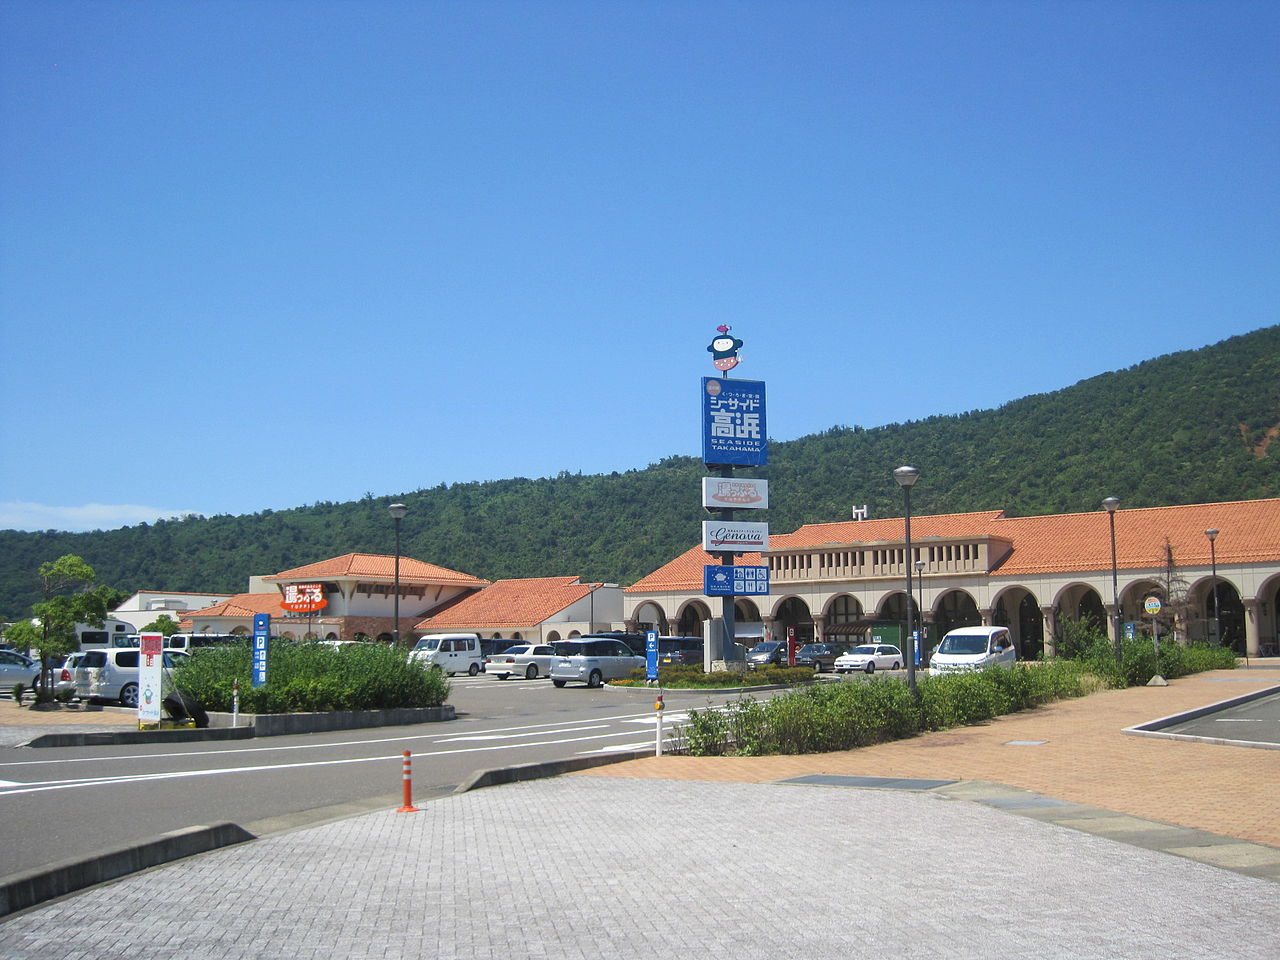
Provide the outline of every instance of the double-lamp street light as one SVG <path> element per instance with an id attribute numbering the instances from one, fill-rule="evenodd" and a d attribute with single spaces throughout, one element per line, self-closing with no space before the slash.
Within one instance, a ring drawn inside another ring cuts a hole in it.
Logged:
<path id="1" fill-rule="evenodd" d="M 1118 663 L 1122 661 L 1121 626 L 1121 612 L 1118 600 L 1118 586 L 1116 540 L 1115 527 L 1115 513 L 1120 503 L 1119 499 L 1114 497 L 1108 497 L 1101 503 L 1108 513 L 1110 529 L 1111 565 L 1113 596 L 1113 629 L 1115 657 Z"/>
<path id="2" fill-rule="evenodd" d="M 1214 626 L 1214 644 L 1221 644 L 1220 620 L 1216 568 L 1216 555 L 1215 542 L 1219 532 L 1216 528 L 1208 528 L 1204 532 L 1210 543 L 1211 553 L 1213 610 Z"/>
<path id="3" fill-rule="evenodd" d="M 917 468 L 910 466 L 903 466 L 893 470 L 893 477 L 902 489 L 904 494 L 904 509 L 905 541 L 904 566 L 906 571 L 906 625 L 905 652 L 907 676 L 907 685 L 913 696 L 917 696 L 915 661 L 915 640 L 913 632 L 913 598 L 912 571 L 913 563 L 910 527 L 910 490 L 919 478 L 920 472 Z"/>
<path id="4" fill-rule="evenodd" d="M 400 556 L 401 552 L 400 537 L 400 531 L 401 521 L 407 513 L 407 506 L 401 503 L 390 504 L 388 510 L 393 520 L 395 533 L 394 577 L 393 623 L 393 634 L 394 642 L 397 648 L 400 644 L 400 619 L 399 610 L 400 588 Z"/>

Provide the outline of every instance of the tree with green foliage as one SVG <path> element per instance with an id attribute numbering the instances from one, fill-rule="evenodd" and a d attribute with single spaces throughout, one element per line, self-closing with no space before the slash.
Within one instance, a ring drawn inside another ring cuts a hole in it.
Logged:
<path id="1" fill-rule="evenodd" d="M 38 572 L 42 599 L 31 607 L 32 616 L 29 647 L 35 650 L 41 665 L 41 672 L 36 695 L 36 703 L 52 700 L 52 686 L 49 667 L 50 658 L 78 650 L 76 626 L 79 622 L 101 627 L 111 605 L 119 600 L 119 592 L 105 586 L 93 586 L 96 576 L 94 571 L 81 557 L 68 554 L 40 565 Z"/>
<path id="2" fill-rule="evenodd" d="M 149 624 L 140 629 L 140 633 L 160 633 L 166 638 L 172 635 L 178 631 L 180 624 L 172 618 L 166 614 L 160 614 L 156 619 Z"/>

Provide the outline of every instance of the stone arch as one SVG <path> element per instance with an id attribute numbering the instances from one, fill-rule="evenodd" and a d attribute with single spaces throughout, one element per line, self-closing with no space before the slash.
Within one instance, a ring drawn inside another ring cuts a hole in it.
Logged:
<path id="1" fill-rule="evenodd" d="M 628 624 L 629 628 L 636 632 L 643 632 L 648 629 L 656 629 L 661 634 L 669 633 L 666 628 L 668 622 L 666 614 L 661 605 L 651 600 L 646 600 L 636 607 Z"/>
<path id="2" fill-rule="evenodd" d="M 787 637 L 788 628 L 794 627 L 797 647 L 804 643 L 813 642 L 815 626 L 808 604 L 797 596 L 788 596 L 777 605 L 774 612 L 774 639 L 782 640 Z"/>
<path id="3" fill-rule="evenodd" d="M 705 603 L 699 600 L 693 600 L 682 605 L 678 614 L 674 635 L 670 629 L 659 630 L 663 635 L 693 636 L 703 636 L 704 623 L 712 617 L 711 611 Z"/>
<path id="4" fill-rule="evenodd" d="M 943 636 L 951 630 L 960 627 L 982 625 L 982 618 L 973 596 L 963 589 L 953 589 L 945 592 L 938 597 L 934 605 L 934 619 L 939 635 Z"/>
<path id="5" fill-rule="evenodd" d="M 1248 611 L 1255 619 L 1255 634 L 1258 646 L 1258 652 L 1265 656 L 1280 656 L 1280 573 L 1263 581 L 1252 603 L 1252 610 Z"/>
<path id="6" fill-rule="evenodd" d="M 552 644 L 560 641 L 561 637 L 558 631 L 552 630 L 548 632 L 545 638 L 545 643 Z"/>
<path id="7" fill-rule="evenodd" d="M 841 593 L 830 597 L 824 609 L 823 615 L 827 624 L 832 625 L 847 623 L 852 623 L 865 618 L 861 602 L 853 595 L 846 593 Z"/>
<path id="8" fill-rule="evenodd" d="M 1044 648 L 1044 617 L 1039 601 L 1029 589 L 1019 586 L 1011 586 L 1000 592 L 992 604 L 992 625 L 1009 626 L 1013 634 L 1019 658 L 1028 660 L 1041 658 Z"/>
<path id="9" fill-rule="evenodd" d="M 297 639 L 292 631 L 284 631 L 277 636 L 276 639 L 284 641 L 294 642 Z"/>
<path id="10" fill-rule="evenodd" d="M 1108 628 L 1108 619 L 1102 596 L 1095 587 L 1087 583 L 1075 582 L 1062 587 L 1055 597 L 1053 605 L 1058 614 L 1058 619 L 1065 617 L 1077 621 L 1088 617 L 1096 620 L 1096 625 L 1105 632 Z"/>
<path id="11" fill-rule="evenodd" d="M 1195 606 L 1193 615 L 1198 619 L 1203 618 L 1204 628 L 1199 635 L 1204 639 L 1227 646 L 1243 656 L 1246 651 L 1246 614 L 1244 601 L 1238 589 L 1231 580 L 1219 575 L 1215 581 L 1213 577 L 1206 578 L 1196 586 L 1203 588 L 1195 592 L 1200 593 L 1200 600 Z M 1215 593 L 1217 614 L 1216 625 L 1221 629 L 1215 632 Z"/>

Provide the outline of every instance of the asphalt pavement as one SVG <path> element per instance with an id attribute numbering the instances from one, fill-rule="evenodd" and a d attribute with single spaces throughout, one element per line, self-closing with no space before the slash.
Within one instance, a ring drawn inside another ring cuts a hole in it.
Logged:
<path id="1" fill-rule="evenodd" d="M 1280 783 L 1280 750 L 1135 736 L 1126 729 L 1280 685 L 1280 663 L 1171 681 L 1170 687 L 1105 692 L 968 728 L 840 753 L 778 758 L 650 758 L 554 777 L 470 790 L 421 803 L 417 812 L 380 811 L 266 836 L 147 870 L 12 915 L 0 923 L 0 955 L 9 958 L 396 958 L 697 957 L 768 958 L 1276 958 L 1279 954 L 1280 819 L 1274 799 Z"/>

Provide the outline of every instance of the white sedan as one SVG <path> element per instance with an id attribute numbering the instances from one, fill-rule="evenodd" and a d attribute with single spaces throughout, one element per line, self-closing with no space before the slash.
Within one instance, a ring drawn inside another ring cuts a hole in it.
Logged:
<path id="1" fill-rule="evenodd" d="M 858 646 L 836 659 L 834 669 L 835 673 L 846 673 L 856 671 L 864 671 L 869 674 L 878 669 L 900 670 L 905 658 L 897 646 L 882 644 L 866 644 Z"/>
<path id="2" fill-rule="evenodd" d="M 556 659 L 554 648 L 549 645 L 522 644 L 513 646 L 500 653 L 494 654 L 485 659 L 484 673 L 495 675 L 504 681 L 513 675 L 523 676 L 527 679 L 535 679 L 541 676 L 547 676 L 550 672 L 552 661 Z"/>

